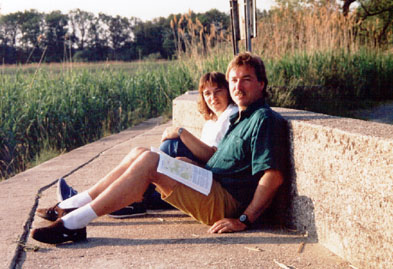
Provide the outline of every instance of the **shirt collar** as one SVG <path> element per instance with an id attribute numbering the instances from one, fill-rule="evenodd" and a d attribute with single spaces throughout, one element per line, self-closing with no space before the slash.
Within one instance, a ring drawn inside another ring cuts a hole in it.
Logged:
<path id="1" fill-rule="evenodd" d="M 260 99 L 259 99 L 246 108 L 246 110 L 242 111 L 238 111 L 240 112 L 234 114 L 230 117 L 230 121 L 233 125 L 239 118 L 239 121 L 244 118 L 250 116 L 254 112 L 259 109 L 263 107 L 267 108 L 267 104 L 266 104 L 264 99 L 262 98 Z"/>

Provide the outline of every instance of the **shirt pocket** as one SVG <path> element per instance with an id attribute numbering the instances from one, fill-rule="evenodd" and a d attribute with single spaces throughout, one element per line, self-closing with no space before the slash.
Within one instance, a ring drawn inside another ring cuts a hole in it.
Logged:
<path id="1" fill-rule="evenodd" d="M 232 173 L 237 171 L 242 170 L 244 162 L 246 161 L 245 159 L 246 153 L 245 155 L 245 150 L 247 146 L 246 141 L 241 138 L 241 137 L 233 135 L 231 135 L 228 139 L 225 150 L 221 156 L 221 168 L 225 170 L 230 169 Z"/>

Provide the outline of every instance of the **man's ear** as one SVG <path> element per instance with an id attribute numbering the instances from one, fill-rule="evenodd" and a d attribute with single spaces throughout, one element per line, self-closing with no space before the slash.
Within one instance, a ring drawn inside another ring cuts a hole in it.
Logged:
<path id="1" fill-rule="evenodd" d="M 265 84 L 263 81 L 260 82 L 261 86 L 261 91 L 263 91 Z"/>

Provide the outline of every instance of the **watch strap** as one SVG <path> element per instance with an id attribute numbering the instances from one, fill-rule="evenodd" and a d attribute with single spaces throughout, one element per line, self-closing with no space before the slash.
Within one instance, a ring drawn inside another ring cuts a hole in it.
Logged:
<path id="1" fill-rule="evenodd" d="M 184 130 L 184 128 L 180 127 L 178 130 L 178 136 L 180 137 L 181 134 Z"/>
<path id="2" fill-rule="evenodd" d="M 251 225 L 251 223 L 248 219 L 248 216 L 246 214 L 242 214 L 239 218 L 239 221 L 244 224 L 248 227 L 252 226 Z"/>

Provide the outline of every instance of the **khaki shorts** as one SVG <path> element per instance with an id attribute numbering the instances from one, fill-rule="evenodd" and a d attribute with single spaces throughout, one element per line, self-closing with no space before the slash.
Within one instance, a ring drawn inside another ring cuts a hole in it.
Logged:
<path id="1" fill-rule="evenodd" d="M 208 196 L 205 195 L 182 184 L 177 184 L 174 190 L 166 197 L 161 193 L 161 199 L 182 211 L 200 222 L 208 225 L 212 225 L 217 221 L 225 217 L 230 218 L 237 217 L 240 209 L 240 203 L 233 198 L 230 193 L 225 190 L 221 185 L 221 184 L 213 180 L 212 188 Z"/>

